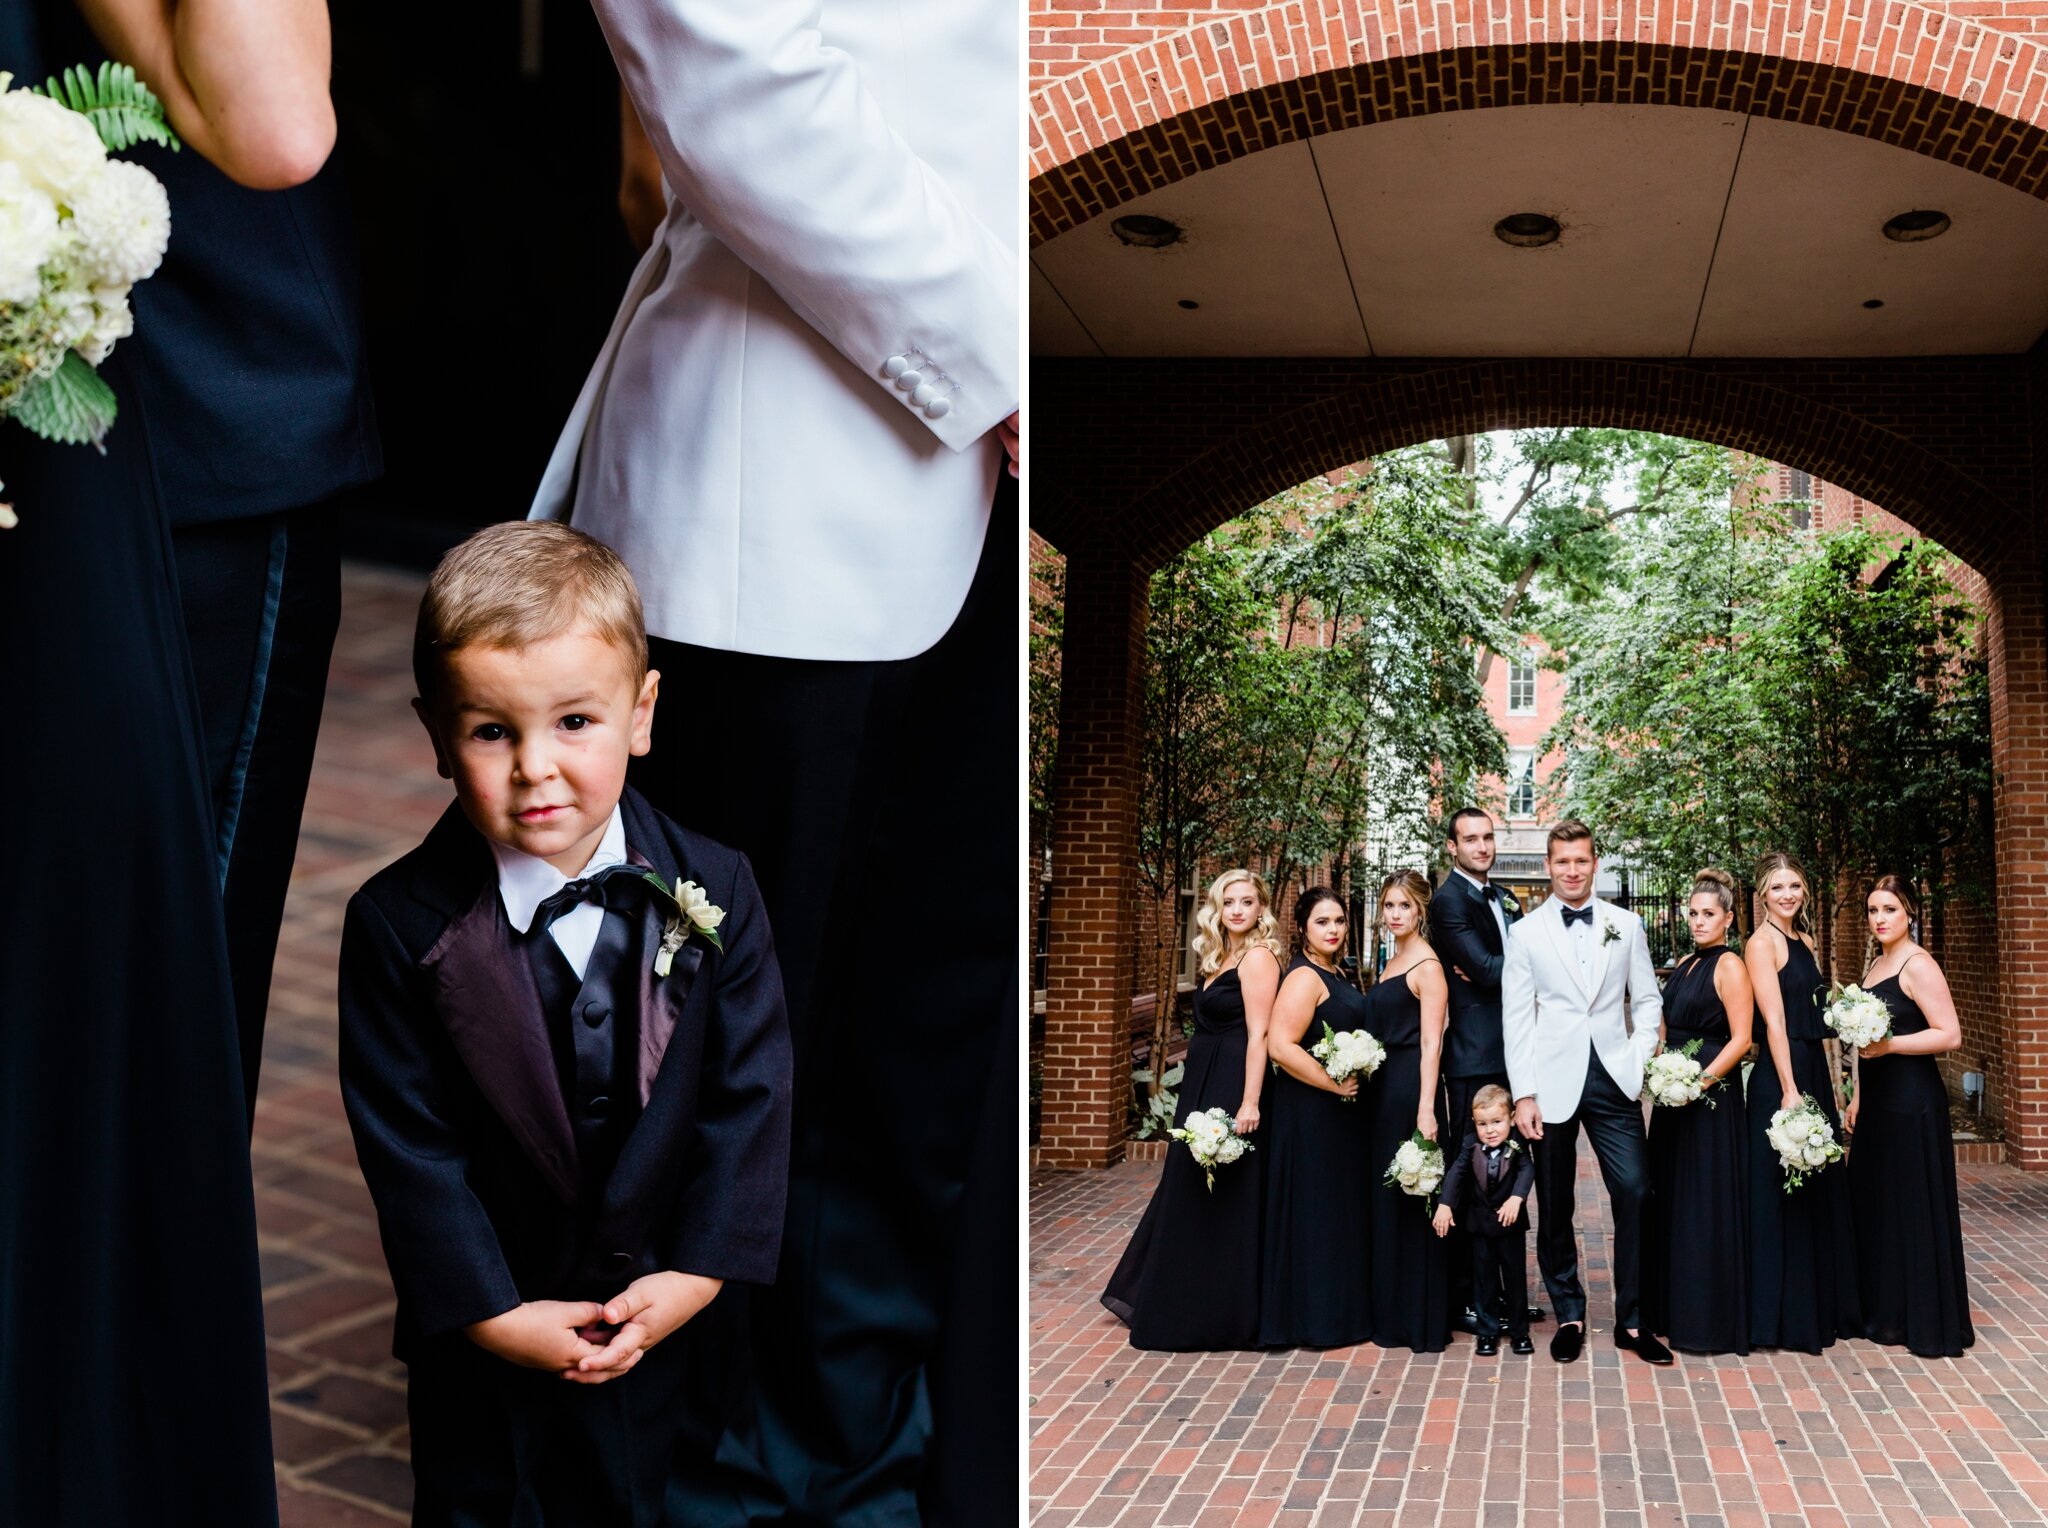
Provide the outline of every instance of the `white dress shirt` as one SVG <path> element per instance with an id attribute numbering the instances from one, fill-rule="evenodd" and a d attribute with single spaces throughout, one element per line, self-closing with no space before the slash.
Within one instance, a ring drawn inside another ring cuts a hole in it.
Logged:
<path id="1" fill-rule="evenodd" d="M 1484 896 L 1490 886 L 1490 882 L 1482 881 L 1461 867 L 1454 867 L 1456 873 L 1465 879 L 1480 892 L 1490 909 L 1500 932 L 1503 950 L 1505 950 L 1508 927 L 1502 902 L 1498 893 L 1491 897 Z"/>
<path id="2" fill-rule="evenodd" d="M 1568 924 L 1567 931 L 1583 977 L 1590 986 L 1595 947 L 1595 925 L 1599 922 L 1596 917 L 1590 920 L 1579 920 Z M 1575 911 L 1592 908 L 1595 899 L 1589 896 L 1584 903 L 1574 906 L 1559 899 L 1560 908 Z"/>
<path id="3" fill-rule="evenodd" d="M 615 806 L 603 838 L 577 877 L 566 876 L 547 861 L 494 841 L 489 844 L 498 867 L 500 895 L 510 924 L 523 935 L 530 929 L 542 901 L 570 882 L 626 862 L 626 844 L 621 810 Z M 581 982 L 602 925 L 604 906 L 587 901 L 556 919 L 550 927 L 551 936 Z"/>

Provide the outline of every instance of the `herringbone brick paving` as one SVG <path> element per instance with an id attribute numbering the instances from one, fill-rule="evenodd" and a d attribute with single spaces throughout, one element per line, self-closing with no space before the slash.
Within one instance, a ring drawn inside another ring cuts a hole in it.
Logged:
<path id="1" fill-rule="evenodd" d="M 1477 1359 L 1463 1334 L 1440 1356 L 1363 1347 L 1327 1352 L 1165 1354 L 1136 1352 L 1096 1299 L 1152 1192 L 1159 1165 L 1133 1162 L 1098 1173 L 1034 1173 L 1030 1205 L 1030 1497 L 1035 1528 L 1253 1528 L 1405 1528 L 1432 1523 L 1467 1528 L 1630 1528 L 1641 1523 L 1758 1528 L 1810 1523 L 1846 1528 L 1923 1523 L 1951 1528 L 2048 1520 L 2048 1178 L 1994 1165 L 1958 1168 L 1977 1344 L 1962 1360 L 1929 1361 L 1863 1341 L 1841 1342 L 1819 1357 L 1774 1352 L 1708 1359 L 1684 1356 L 1659 1371 L 1612 1347 L 1604 1197 L 1587 1152 L 1582 1160 L 1581 1219 L 1598 1204 L 1602 1221 L 1584 1236 L 1592 1332 L 1586 1356 L 1570 1367 L 1550 1362 L 1542 1324 L 1534 1358 Z"/>
<path id="2" fill-rule="evenodd" d="M 409 1518 L 411 1492 L 402 1367 L 389 1356 L 394 1298 L 341 1106 L 336 1073 L 336 962 L 346 900 L 369 875 L 417 843 L 453 795 L 435 773 L 430 746 L 410 711 L 409 643 L 423 578 L 351 567 L 345 573 L 343 614 L 273 982 L 254 1132 L 253 1157 L 271 1380 L 273 1442 L 283 1528 L 370 1528 Z"/>

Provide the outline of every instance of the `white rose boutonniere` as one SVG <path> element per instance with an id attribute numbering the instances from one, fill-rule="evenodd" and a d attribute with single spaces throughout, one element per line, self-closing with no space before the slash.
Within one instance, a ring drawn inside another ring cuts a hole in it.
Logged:
<path id="1" fill-rule="evenodd" d="M 1622 937 L 1620 929 L 1612 923 L 1603 923 L 1601 942 L 1603 946 L 1617 941 Z"/>
<path id="2" fill-rule="evenodd" d="M 674 909 L 670 914 L 653 965 L 656 978 L 669 975 L 674 956 L 693 932 L 698 934 L 722 953 L 722 942 L 717 932 L 726 915 L 725 910 L 711 903 L 707 892 L 695 882 L 679 879 L 673 890 L 656 874 L 648 871 L 643 878 L 657 888 Z"/>

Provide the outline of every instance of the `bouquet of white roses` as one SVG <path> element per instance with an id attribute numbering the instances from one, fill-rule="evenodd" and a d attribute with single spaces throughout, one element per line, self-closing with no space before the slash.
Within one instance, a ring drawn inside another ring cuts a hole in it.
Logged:
<path id="1" fill-rule="evenodd" d="M 1353 1076 L 1364 1078 L 1372 1075 L 1384 1061 L 1385 1049 L 1375 1036 L 1364 1030 L 1334 1032 L 1329 1022 L 1323 1021 L 1324 1038 L 1310 1048 L 1310 1054 L 1321 1063 L 1333 1081 L 1340 1083 Z M 1345 1102 L 1356 1101 L 1354 1095 L 1345 1098 Z"/>
<path id="2" fill-rule="evenodd" d="M 1803 1095 L 1798 1106 L 1774 1112 L 1766 1133 L 1768 1142 L 1779 1154 L 1781 1164 L 1786 1170 L 1785 1191 L 1790 1192 L 1802 1185 L 1807 1175 L 1841 1159 L 1844 1154 L 1828 1119 L 1811 1095 Z"/>
<path id="3" fill-rule="evenodd" d="M 1445 1174 L 1445 1162 L 1442 1148 L 1417 1130 L 1398 1149 L 1384 1176 L 1385 1184 L 1399 1188 L 1406 1194 L 1423 1198 L 1425 1213 L 1430 1213 L 1430 1203 Z"/>
<path id="4" fill-rule="evenodd" d="M 1888 1036 L 1891 1031 L 1891 1013 L 1883 1001 L 1854 983 L 1833 993 L 1824 1014 L 1825 1021 L 1836 1033 L 1843 1044 L 1858 1048 L 1864 1047 Z"/>
<path id="5" fill-rule="evenodd" d="M 1700 1099 L 1712 1084 L 1705 1078 L 1703 1068 L 1695 1058 L 1702 1041 L 1694 1039 L 1678 1050 L 1663 1050 L 1653 1057 L 1645 1068 L 1643 1084 L 1657 1106 L 1678 1107 Z M 1716 1100 L 1707 1098 L 1708 1107 L 1716 1107 Z"/>
<path id="6" fill-rule="evenodd" d="M 127 66 L 107 63 L 92 77 L 76 67 L 40 90 L 11 88 L 12 76 L 0 72 L 0 412 L 43 438 L 69 443 L 97 443 L 114 421 L 114 393 L 94 370 L 134 325 L 127 297 L 133 285 L 156 271 L 168 243 L 170 211 L 165 189 L 147 169 L 107 155 L 146 139 L 177 148 L 157 99 Z"/>
<path id="7" fill-rule="evenodd" d="M 1208 1189 L 1213 1193 L 1215 1168 L 1235 1161 L 1255 1147 L 1235 1133 L 1235 1120 L 1219 1106 L 1202 1112 L 1190 1114 L 1182 1127 L 1173 1128 L 1168 1133 L 1172 1139 L 1186 1143 L 1196 1163 L 1204 1169 Z"/>

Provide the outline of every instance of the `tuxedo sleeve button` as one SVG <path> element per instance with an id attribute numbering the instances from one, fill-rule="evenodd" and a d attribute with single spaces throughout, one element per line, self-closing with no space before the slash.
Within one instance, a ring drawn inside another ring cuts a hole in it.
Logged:
<path id="1" fill-rule="evenodd" d="M 939 419 L 950 413 L 952 405 L 949 399 L 944 397 L 934 399 L 925 406 L 924 411 L 928 418 Z"/>
<path id="2" fill-rule="evenodd" d="M 903 371 L 895 377 L 895 386 L 905 392 L 912 392 L 924 378 L 919 370 L 913 368 Z"/>
<path id="3" fill-rule="evenodd" d="M 910 364 L 906 356 L 896 355 L 887 359 L 882 365 L 881 373 L 884 378 L 893 380 L 909 368 Z"/>

